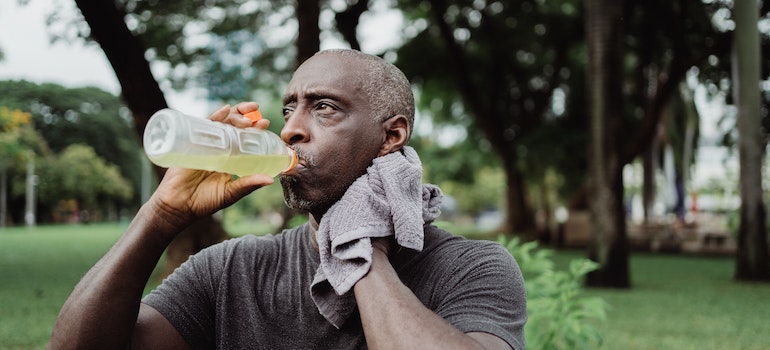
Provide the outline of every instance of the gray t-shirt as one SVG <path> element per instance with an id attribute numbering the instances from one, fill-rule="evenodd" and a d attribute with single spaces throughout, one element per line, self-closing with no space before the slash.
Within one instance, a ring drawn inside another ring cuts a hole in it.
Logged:
<path id="1" fill-rule="evenodd" d="M 192 256 L 143 301 L 157 310 L 169 320 L 194 349 L 354 349 L 367 348 L 358 313 L 354 313 L 340 329 L 336 329 L 320 315 L 310 296 L 310 286 L 319 264 L 319 256 L 312 244 L 307 224 L 274 236 L 244 236 L 207 248 Z M 518 266 L 510 254 L 497 243 L 465 239 L 432 226 L 425 226 L 425 248 L 420 252 L 403 249 L 390 260 L 404 284 L 411 289 L 421 302 L 463 332 L 480 331 L 495 335 L 506 341 L 515 349 L 524 349 L 523 327 L 526 321 L 526 298 L 523 280 Z"/>

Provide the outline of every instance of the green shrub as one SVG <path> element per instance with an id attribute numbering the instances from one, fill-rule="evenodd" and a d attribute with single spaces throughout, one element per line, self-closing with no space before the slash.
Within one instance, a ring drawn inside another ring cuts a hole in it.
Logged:
<path id="1" fill-rule="evenodd" d="M 529 319 L 524 329 L 528 348 L 535 349 L 591 349 L 599 347 L 602 342 L 602 336 L 593 323 L 605 321 L 608 306 L 603 299 L 596 297 L 586 297 L 582 293 L 584 275 L 597 268 L 598 264 L 587 259 L 573 259 L 570 263 L 567 271 L 556 271 L 552 260 L 553 250 L 538 248 L 538 242 L 521 243 L 518 237 L 508 238 L 502 235 L 497 240 L 516 258 L 524 277 L 527 294 L 527 308 Z"/>

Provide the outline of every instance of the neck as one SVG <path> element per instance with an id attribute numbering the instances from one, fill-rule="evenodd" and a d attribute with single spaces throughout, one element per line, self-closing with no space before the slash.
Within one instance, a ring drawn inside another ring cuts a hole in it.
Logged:
<path id="1" fill-rule="evenodd" d="M 312 244 L 316 251 L 320 250 L 319 249 L 318 243 L 316 237 L 316 233 L 318 229 L 319 225 L 320 219 L 316 220 L 315 216 L 311 214 L 309 214 L 309 232 Z"/>

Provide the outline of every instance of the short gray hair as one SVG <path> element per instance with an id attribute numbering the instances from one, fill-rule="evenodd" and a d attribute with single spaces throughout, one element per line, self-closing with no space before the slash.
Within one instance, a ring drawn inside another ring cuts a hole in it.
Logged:
<path id="1" fill-rule="evenodd" d="M 318 52 L 314 55 L 330 54 L 357 59 L 365 64 L 367 68 L 362 79 L 362 89 L 368 96 L 372 104 L 373 117 L 380 122 L 399 114 L 407 117 L 411 129 L 414 123 L 415 105 L 410 83 L 401 70 L 394 65 L 377 56 L 366 54 L 356 50 L 348 49 L 331 49 Z"/>

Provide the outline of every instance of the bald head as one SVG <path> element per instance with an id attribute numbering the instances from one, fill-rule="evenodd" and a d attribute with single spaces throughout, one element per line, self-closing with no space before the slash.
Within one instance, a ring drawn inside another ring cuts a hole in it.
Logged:
<path id="1" fill-rule="evenodd" d="M 344 49 L 332 49 L 318 52 L 313 56 L 334 55 L 354 60 L 360 63 L 361 70 L 360 74 L 362 82 L 361 89 L 371 102 L 372 116 L 376 121 L 380 122 L 396 115 L 405 115 L 409 121 L 410 129 L 413 127 L 415 110 L 414 100 L 410 83 L 401 70 L 392 64 L 377 56 L 366 54 L 356 50 Z"/>

